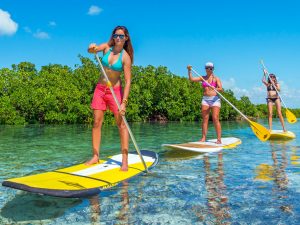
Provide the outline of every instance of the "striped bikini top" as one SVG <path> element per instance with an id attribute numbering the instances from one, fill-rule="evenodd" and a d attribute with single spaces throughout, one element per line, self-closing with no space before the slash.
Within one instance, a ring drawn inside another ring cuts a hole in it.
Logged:
<path id="1" fill-rule="evenodd" d="M 110 48 L 107 52 L 102 58 L 102 62 L 103 66 L 110 68 L 112 70 L 120 72 L 123 71 L 122 58 L 123 53 L 124 49 L 122 49 L 122 51 L 120 53 L 119 57 L 115 63 L 111 64 L 110 65 L 108 59 L 111 52 L 112 52 L 112 48 Z"/>

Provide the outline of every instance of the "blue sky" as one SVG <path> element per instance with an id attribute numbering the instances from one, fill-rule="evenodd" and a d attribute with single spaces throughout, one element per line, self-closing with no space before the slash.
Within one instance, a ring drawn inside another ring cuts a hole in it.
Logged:
<path id="1" fill-rule="evenodd" d="M 201 0 L 185 1 L 154 0 L 150 1 L 125 1 L 53 0 L 0 0 L 0 68 L 9 67 L 23 61 L 28 61 L 35 64 L 39 68 L 50 63 L 56 63 L 73 67 L 80 63 L 78 55 L 93 57 L 86 52 L 88 44 L 94 42 L 98 44 L 107 41 L 113 28 L 117 25 L 124 25 L 128 27 L 133 42 L 135 53 L 135 65 L 148 66 L 146 65 L 165 66 L 174 74 L 187 77 L 186 65 L 190 64 L 202 75 L 205 62 L 210 61 L 214 62 L 216 68 L 215 73 L 221 78 L 224 88 L 233 90 L 237 97 L 247 95 L 253 103 L 265 103 L 266 90 L 261 82 L 262 72 L 259 62 L 262 58 L 269 70 L 277 75 L 282 88 L 282 97 L 288 107 L 293 108 L 300 108 L 300 87 L 298 67 L 300 63 L 300 3 L 295 0 L 278 1 L 264 0 L 241 1 L 236 0 L 218 1 L 205 1 Z"/>

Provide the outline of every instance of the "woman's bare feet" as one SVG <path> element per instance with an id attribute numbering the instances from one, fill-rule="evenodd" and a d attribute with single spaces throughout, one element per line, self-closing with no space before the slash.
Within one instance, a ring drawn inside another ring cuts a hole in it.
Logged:
<path id="1" fill-rule="evenodd" d="M 126 154 L 122 156 L 122 165 L 120 170 L 125 172 L 128 171 L 128 155 Z"/>
<path id="2" fill-rule="evenodd" d="M 198 142 L 206 142 L 206 139 L 202 137 Z"/>
<path id="3" fill-rule="evenodd" d="M 217 144 L 222 144 L 221 140 L 217 140 L 216 143 Z"/>
<path id="4" fill-rule="evenodd" d="M 126 172 L 128 171 L 128 164 L 125 164 L 123 162 L 120 170 Z"/>
<path id="5" fill-rule="evenodd" d="M 99 156 L 97 155 L 93 155 L 93 156 L 89 161 L 85 162 L 85 165 L 90 165 L 95 164 L 99 162 Z"/>

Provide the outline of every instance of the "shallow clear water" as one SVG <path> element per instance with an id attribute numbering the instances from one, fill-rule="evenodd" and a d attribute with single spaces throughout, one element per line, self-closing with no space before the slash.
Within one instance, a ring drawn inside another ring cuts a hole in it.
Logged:
<path id="1" fill-rule="evenodd" d="M 242 144 L 234 149 L 208 155 L 200 155 L 179 153 L 161 148 L 162 143 L 179 143 L 198 140 L 200 136 L 199 123 L 136 124 L 131 124 L 132 130 L 141 149 L 148 149 L 159 153 L 160 159 L 159 164 L 147 175 L 138 176 L 98 195 L 90 198 L 74 199 L 67 199 L 37 195 L 0 186 L 0 224 L 300 224 L 300 143 L 299 138 L 292 141 L 260 142 L 252 132 L 247 123 L 226 122 L 222 124 L 223 136 L 234 136 L 242 139 Z M 68 126 L 30 126 L 26 127 L 8 126 L 0 126 L 0 182 L 6 179 L 63 167 L 82 162 L 89 158 L 91 153 L 91 128 L 83 125 Z M 102 149 L 101 156 L 107 156 L 119 153 L 119 140 L 117 128 L 109 126 L 103 127 Z M 300 137 L 300 128 L 298 123 L 286 127 Z M 210 126 L 209 133 L 209 138 L 215 138 L 214 128 Z M 280 129 L 279 123 L 275 120 L 273 129 Z M 266 125 L 266 121 L 258 121 L 262 124 Z"/>

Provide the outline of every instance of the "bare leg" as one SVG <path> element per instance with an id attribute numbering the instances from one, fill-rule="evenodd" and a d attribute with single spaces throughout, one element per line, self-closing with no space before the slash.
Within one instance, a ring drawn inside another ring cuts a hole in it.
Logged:
<path id="1" fill-rule="evenodd" d="M 201 137 L 200 142 L 205 142 L 206 140 L 208 128 L 209 114 L 210 110 L 209 106 L 203 105 L 202 106 L 202 121 L 203 119 L 202 124 L 202 139 Z"/>
<path id="2" fill-rule="evenodd" d="M 93 152 L 93 156 L 90 160 L 85 163 L 87 165 L 98 163 L 99 159 L 99 151 L 101 140 L 101 129 L 104 117 L 104 111 L 100 110 L 94 110 L 94 121 L 92 131 L 92 142 Z"/>
<path id="3" fill-rule="evenodd" d="M 285 125 L 284 126 L 284 121 L 281 110 L 281 104 L 279 99 L 278 98 L 275 102 L 275 104 L 279 118 L 284 132 L 286 132 Z"/>
<path id="4" fill-rule="evenodd" d="M 272 116 L 273 106 L 271 101 L 269 101 L 267 105 L 268 107 L 268 118 L 269 128 L 271 132 L 272 130 Z"/>
<path id="5" fill-rule="evenodd" d="M 119 114 L 115 114 L 115 117 L 117 125 L 119 130 L 121 146 L 122 158 L 122 162 L 121 171 L 128 171 L 128 158 L 129 140 L 129 134 L 126 126 L 122 118 Z"/>
<path id="6" fill-rule="evenodd" d="M 212 108 L 212 117 L 216 132 L 217 136 L 217 142 L 216 142 L 217 144 L 221 144 L 221 123 L 220 125 L 219 117 L 220 107 L 214 106 Z"/>

